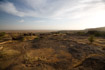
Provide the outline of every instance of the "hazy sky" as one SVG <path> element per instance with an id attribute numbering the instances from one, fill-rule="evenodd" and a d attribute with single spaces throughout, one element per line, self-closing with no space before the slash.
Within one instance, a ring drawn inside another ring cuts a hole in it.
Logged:
<path id="1" fill-rule="evenodd" d="M 76 29 L 81 29 L 97 27 L 101 27 L 105 26 L 105 0 L 0 0 L 0 30 L 3 29 L 10 29 L 8 30 L 15 29 L 21 29 L 19 30 L 26 29 L 44 29 L 48 29 L 53 30 L 51 29 L 67 30 L 72 29 L 72 30 Z"/>

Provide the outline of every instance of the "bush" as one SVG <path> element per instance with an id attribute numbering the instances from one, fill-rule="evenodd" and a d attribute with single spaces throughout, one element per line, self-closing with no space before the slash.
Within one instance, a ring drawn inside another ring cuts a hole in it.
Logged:
<path id="1" fill-rule="evenodd" d="M 12 40 L 19 40 L 23 41 L 24 37 L 23 39 L 23 36 L 16 36 L 12 37 Z"/>
<path id="2" fill-rule="evenodd" d="M 1 32 L 0 35 L 0 39 L 3 39 L 4 35 L 5 37 L 5 32 Z"/>
<path id="3" fill-rule="evenodd" d="M 94 42 L 94 35 L 91 35 L 88 39 L 91 44 Z"/>
<path id="4" fill-rule="evenodd" d="M 0 38 L 1 37 L 5 36 L 5 32 L 1 32 L 0 34 Z"/>

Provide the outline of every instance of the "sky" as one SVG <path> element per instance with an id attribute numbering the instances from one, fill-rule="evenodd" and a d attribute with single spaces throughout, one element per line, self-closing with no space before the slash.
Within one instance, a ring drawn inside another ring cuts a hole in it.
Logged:
<path id="1" fill-rule="evenodd" d="M 105 0 L 0 0 L 0 30 L 79 30 L 89 28 L 104 27 L 105 25 Z"/>

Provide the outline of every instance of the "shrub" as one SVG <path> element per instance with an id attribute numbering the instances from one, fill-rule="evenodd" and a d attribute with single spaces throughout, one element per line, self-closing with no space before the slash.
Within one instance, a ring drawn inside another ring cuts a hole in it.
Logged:
<path id="1" fill-rule="evenodd" d="M 1 32 L 0 35 L 0 39 L 3 39 L 4 35 L 5 37 L 5 32 Z"/>
<path id="2" fill-rule="evenodd" d="M 88 39 L 91 44 L 94 42 L 94 35 L 91 35 Z"/>
<path id="3" fill-rule="evenodd" d="M 5 36 L 5 32 L 1 32 L 0 34 L 0 38 L 1 37 Z"/>
<path id="4" fill-rule="evenodd" d="M 13 35 L 12 40 L 19 40 L 23 41 L 24 37 L 23 39 L 23 36 L 14 36 Z"/>

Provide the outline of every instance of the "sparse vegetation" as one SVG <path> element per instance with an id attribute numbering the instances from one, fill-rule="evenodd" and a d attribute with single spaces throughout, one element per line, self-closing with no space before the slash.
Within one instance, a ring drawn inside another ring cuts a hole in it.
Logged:
<path id="1" fill-rule="evenodd" d="M 7 48 L 6 48 L 0 51 L 0 58 L 3 59 L 10 59 L 11 57 L 15 57 L 17 55 L 21 53 L 19 51 Z"/>
<path id="2" fill-rule="evenodd" d="M 83 36 L 87 34 L 86 33 L 81 31 L 82 32 L 77 32 L 77 35 Z"/>
<path id="3" fill-rule="evenodd" d="M 96 30 L 92 31 L 88 31 L 87 34 L 96 36 L 97 37 L 104 37 L 105 39 L 105 32 L 99 31 L 94 31 Z"/>
<path id="4" fill-rule="evenodd" d="M 81 66 L 83 70 L 85 70 L 85 68 L 89 70 L 97 70 L 97 69 L 94 68 L 97 66 L 104 65 L 104 61 L 103 61 L 105 56 L 104 48 L 105 46 L 105 39 L 102 37 L 101 36 L 99 37 L 95 35 L 96 33 L 96 32 L 92 34 L 91 33 L 81 32 L 68 33 L 64 32 L 57 32 L 53 33 L 43 33 L 39 34 L 27 33 L 24 34 L 20 33 L 11 33 L 6 37 L 11 37 L 12 38 L 11 42 L 4 41 L 6 40 L 1 41 L 0 46 L 0 70 L 19 70 L 17 69 L 24 70 L 33 70 L 33 68 L 39 70 L 44 70 L 42 69 L 49 70 L 74 70 L 76 69 L 79 70 Z M 92 69 L 90 65 L 88 65 L 88 68 L 87 68 L 84 66 L 90 63 L 89 61 L 93 62 L 95 66 Z M 95 60 L 96 59 L 98 59 L 100 62 L 100 63 Z M 89 44 L 87 43 L 90 42 L 91 44 Z M 100 67 L 99 69 L 104 67 Z M 93 42 L 95 43 L 93 44 L 92 44 Z M 5 37 L 7 36 L 3 36 Z M 101 62 L 102 60 L 103 62 Z M 93 36 L 94 35 L 96 36 Z"/>

